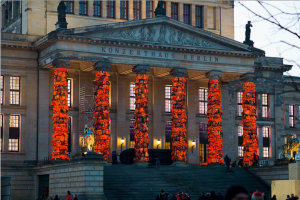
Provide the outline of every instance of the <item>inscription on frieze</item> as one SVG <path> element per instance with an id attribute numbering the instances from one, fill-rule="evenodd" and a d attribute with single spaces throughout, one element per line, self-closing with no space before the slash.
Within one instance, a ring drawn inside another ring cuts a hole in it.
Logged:
<path id="1" fill-rule="evenodd" d="M 132 28 L 103 32 L 99 33 L 100 32 L 90 35 L 91 37 L 107 38 L 124 40 L 137 41 L 151 42 L 165 44 L 173 45 L 190 46 L 212 48 L 217 46 L 221 46 L 213 42 L 202 38 L 187 32 L 162 24 L 155 24 L 157 25 L 140 26 Z"/>

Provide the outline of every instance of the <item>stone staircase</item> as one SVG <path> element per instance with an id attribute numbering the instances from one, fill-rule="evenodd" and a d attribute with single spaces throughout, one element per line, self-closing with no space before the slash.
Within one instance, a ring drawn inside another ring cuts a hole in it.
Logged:
<path id="1" fill-rule="evenodd" d="M 192 200 L 197 200 L 202 192 L 208 193 L 213 190 L 217 193 L 219 191 L 224 195 L 227 187 L 233 184 L 237 184 L 245 186 L 249 190 L 258 190 L 266 193 L 269 200 L 271 195 L 270 187 L 262 181 L 245 169 L 243 168 L 233 168 L 235 174 L 225 174 L 225 167 L 220 166 L 210 167 L 191 166 L 187 167 L 163 166 L 159 169 L 142 167 L 143 166 L 129 165 L 112 165 L 104 167 L 104 193 L 108 200 L 120 200 L 124 199 L 129 200 L 155 200 L 157 194 L 163 189 L 171 194 L 181 191 L 189 194 Z"/>

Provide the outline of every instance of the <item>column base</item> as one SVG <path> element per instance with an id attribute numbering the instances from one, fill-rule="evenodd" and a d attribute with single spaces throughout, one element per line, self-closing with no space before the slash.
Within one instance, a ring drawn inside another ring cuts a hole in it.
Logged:
<path id="1" fill-rule="evenodd" d="M 184 161 L 177 161 L 173 163 L 172 166 L 181 167 L 189 167 L 189 165 Z"/>
<path id="2" fill-rule="evenodd" d="M 150 163 L 146 162 L 137 162 L 133 164 L 136 166 L 144 167 L 148 167 L 148 164 Z"/>

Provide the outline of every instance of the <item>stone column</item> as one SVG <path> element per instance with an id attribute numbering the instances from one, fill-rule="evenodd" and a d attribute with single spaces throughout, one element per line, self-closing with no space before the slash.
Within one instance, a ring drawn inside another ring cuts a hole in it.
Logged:
<path id="1" fill-rule="evenodd" d="M 289 104 L 285 104 L 285 126 L 286 128 L 290 128 L 289 121 Z"/>
<path id="2" fill-rule="evenodd" d="M 275 107 L 274 109 L 275 105 L 275 100 L 274 95 L 270 95 L 270 102 L 269 100 L 270 104 L 270 118 L 274 118 L 273 119 L 275 118 L 274 113 L 275 115 Z"/>
<path id="3" fill-rule="evenodd" d="M 222 125 L 221 96 L 220 85 L 219 80 L 223 75 L 224 74 L 220 71 L 211 71 L 206 74 L 206 77 L 209 78 L 209 83 L 207 104 L 208 108 L 207 110 L 208 124 L 208 140 L 210 141 L 208 145 L 209 151 L 207 157 L 207 162 L 208 164 L 215 163 L 219 163 L 219 164 L 223 163 L 223 156 L 222 158 L 223 150 L 222 151 L 223 143 L 223 137 L 222 139 L 223 133 Z"/>
<path id="4" fill-rule="evenodd" d="M 183 22 L 183 3 L 179 2 L 181 3 L 178 3 L 178 20 L 182 22 Z"/>
<path id="5" fill-rule="evenodd" d="M 4 76 L 4 90 L 3 105 L 5 106 L 9 106 L 10 104 L 10 76 L 8 75 L 6 76 Z"/>
<path id="6" fill-rule="evenodd" d="M 171 18 L 171 2 L 170 1 L 166 1 L 166 16 Z"/>
<path id="7" fill-rule="evenodd" d="M 141 14 L 141 19 L 146 19 L 146 1 L 141 1 L 140 4 L 141 8 L 140 9 L 141 11 L 140 16 Z"/>
<path id="8" fill-rule="evenodd" d="M 139 151 L 135 151 L 135 155 L 134 162 L 140 162 L 144 163 L 149 161 L 148 147 L 149 145 L 149 127 L 148 122 L 149 124 L 148 103 L 148 93 L 149 93 L 147 84 L 148 78 L 149 77 L 145 74 L 150 71 L 150 67 L 147 65 L 138 65 L 134 67 L 132 71 L 136 72 L 135 91 L 135 102 L 136 106 L 134 114 L 135 120 L 135 134 L 134 138 L 135 144 L 135 149 Z"/>
<path id="9" fill-rule="evenodd" d="M 222 8 L 218 7 L 213 8 L 215 9 L 215 28 L 216 30 L 220 30 L 220 24 L 221 26 L 220 19 L 221 19 L 220 14 L 220 9 Z"/>
<path id="10" fill-rule="evenodd" d="M 129 21 L 133 20 L 133 1 L 128 1 L 128 19 Z"/>
<path id="11" fill-rule="evenodd" d="M 258 119 L 262 119 L 262 94 L 258 94 L 257 97 L 258 102 L 257 103 L 257 110 L 258 116 L 257 117 Z"/>
<path id="12" fill-rule="evenodd" d="M 4 114 L 3 117 L 4 117 L 3 122 L 4 122 L 3 127 L 3 153 L 8 153 L 9 151 L 9 119 L 10 115 L 8 114 Z"/>
<path id="13" fill-rule="evenodd" d="M 74 14 L 77 14 L 78 16 L 79 12 L 79 1 L 74 1 Z"/>
<path id="14" fill-rule="evenodd" d="M 274 127 L 273 124 L 270 129 L 271 133 L 269 136 L 270 142 L 269 153 L 270 151 L 270 156 L 272 159 L 276 159 L 276 152 L 275 147 L 276 149 L 275 142 L 276 140 Z"/>
<path id="15" fill-rule="evenodd" d="M 120 1 L 115 1 L 115 19 L 119 20 L 120 18 Z"/>
<path id="16" fill-rule="evenodd" d="M 116 128 L 114 141 L 112 146 L 116 148 L 112 149 L 115 150 L 119 153 L 121 152 L 121 141 L 122 137 L 123 137 L 125 141 L 122 147 L 122 150 L 127 148 L 126 145 L 126 136 L 129 135 L 126 131 L 126 129 L 130 125 L 126 123 L 126 108 L 129 104 L 127 106 L 126 102 L 126 98 L 124 97 L 127 97 L 129 93 L 129 86 L 124 77 L 119 78 L 119 75 L 117 75 L 117 84 L 116 82 L 117 90 L 117 104 L 116 123 Z"/>
<path id="17" fill-rule="evenodd" d="M 173 127 L 172 134 L 173 140 L 172 146 L 177 148 L 175 150 L 173 147 L 172 154 L 173 152 L 172 160 L 174 161 L 178 161 L 182 163 L 186 162 L 186 149 L 188 148 L 187 137 L 186 135 L 187 133 L 186 127 L 187 117 L 185 113 L 186 99 L 186 89 L 185 91 L 186 80 L 183 76 L 187 74 L 187 70 L 184 68 L 175 68 L 170 71 L 170 75 L 173 75 L 174 77 L 172 81 L 173 82 L 172 91 L 173 96 L 172 109 L 172 115 L 171 119 Z"/>
<path id="18" fill-rule="evenodd" d="M 258 129 L 259 129 L 258 134 L 258 154 L 261 160 L 263 157 L 263 129 L 262 131 L 263 127 L 262 129 L 263 126 L 259 126 Z"/>
<path id="19" fill-rule="evenodd" d="M 203 6 L 203 28 L 206 29 L 207 29 L 208 25 L 207 23 L 208 19 L 207 14 L 207 6 L 205 6 L 207 5 Z"/>
<path id="20" fill-rule="evenodd" d="M 93 17 L 93 0 L 88 0 L 88 16 Z"/>
<path id="21" fill-rule="evenodd" d="M 298 129 L 300 128 L 299 119 L 299 104 L 296 104 L 295 107 L 295 128 Z"/>
<path id="22" fill-rule="evenodd" d="M 103 18 L 107 18 L 107 2 L 108 1 L 104 0 L 100 3 L 102 3 L 101 6 L 101 15 Z"/>
<path id="23" fill-rule="evenodd" d="M 191 16 L 191 19 L 190 19 L 192 27 L 193 26 L 195 26 L 195 4 L 191 4 L 191 9 L 190 7 L 191 11 L 190 9 Z"/>

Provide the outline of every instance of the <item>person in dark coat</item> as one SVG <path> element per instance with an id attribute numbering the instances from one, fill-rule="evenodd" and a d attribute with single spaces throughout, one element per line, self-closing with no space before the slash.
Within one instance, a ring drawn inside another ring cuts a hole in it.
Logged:
<path id="1" fill-rule="evenodd" d="M 55 195 L 55 196 L 54 200 L 60 200 L 58 197 L 58 195 Z"/>
<path id="2" fill-rule="evenodd" d="M 170 198 L 170 200 L 177 200 L 176 196 L 177 195 L 173 194 L 172 195 Z"/>
<path id="3" fill-rule="evenodd" d="M 224 196 L 222 195 L 220 191 L 219 191 L 217 195 L 217 199 L 220 200 L 224 200 Z"/>
<path id="4" fill-rule="evenodd" d="M 186 192 L 183 196 L 185 200 L 190 200 L 190 198 Z"/>
<path id="5" fill-rule="evenodd" d="M 272 195 L 274 196 L 270 199 L 272 200 L 276 200 L 276 195 Z"/>
<path id="6" fill-rule="evenodd" d="M 205 195 L 203 191 L 202 194 L 199 198 L 198 200 L 205 200 Z"/>
<path id="7" fill-rule="evenodd" d="M 225 196 L 224 200 L 232 200 L 236 199 L 243 200 L 249 200 L 249 196 L 248 192 L 243 186 L 237 185 L 234 185 L 230 186 L 227 190 L 225 194 Z"/>
<path id="8" fill-rule="evenodd" d="M 210 200 L 218 200 L 218 198 L 213 190 L 212 192 L 211 190 L 210 196 Z"/>
<path id="9" fill-rule="evenodd" d="M 158 154 L 156 154 L 156 159 L 155 157 L 156 163 L 156 168 L 160 168 L 160 155 Z"/>
<path id="10" fill-rule="evenodd" d="M 74 193 L 73 200 L 78 200 L 76 193 L 75 195 Z"/>
<path id="11" fill-rule="evenodd" d="M 243 159 L 239 159 L 238 166 L 243 167 Z"/>
<path id="12" fill-rule="evenodd" d="M 161 190 L 160 194 L 158 194 L 156 200 L 167 200 L 167 196 L 164 192 L 164 190 Z"/>
<path id="13" fill-rule="evenodd" d="M 254 158 L 253 166 L 257 166 L 257 157 L 255 153 L 253 153 L 253 160 Z"/>
<path id="14" fill-rule="evenodd" d="M 226 166 L 226 173 L 229 173 L 230 171 L 230 159 L 227 154 L 224 158 L 224 159 Z"/>

